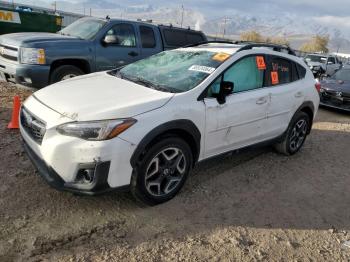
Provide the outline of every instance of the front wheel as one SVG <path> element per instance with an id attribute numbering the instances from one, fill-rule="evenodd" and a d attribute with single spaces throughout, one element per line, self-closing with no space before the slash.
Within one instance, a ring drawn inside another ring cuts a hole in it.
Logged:
<path id="1" fill-rule="evenodd" d="M 193 159 L 190 147 L 188 145 L 185 141 L 177 137 L 169 137 L 161 140 L 149 149 L 141 160 L 134 169 L 131 184 L 131 191 L 136 198 L 149 205 L 156 205 L 167 201 L 174 197 L 180 190 L 184 184 L 191 168 Z"/>
<path id="2" fill-rule="evenodd" d="M 288 128 L 287 132 L 283 141 L 282 142 L 275 145 L 276 150 L 281 153 L 287 155 L 292 155 L 296 153 L 300 150 L 304 143 L 306 139 L 310 125 L 311 121 L 309 117 L 306 113 L 302 112 L 298 112 L 293 118 Z"/>
<path id="3" fill-rule="evenodd" d="M 51 84 L 65 80 L 81 75 L 85 74 L 84 73 L 81 69 L 75 66 L 69 65 L 63 65 L 53 70 L 50 77 L 50 82 Z"/>

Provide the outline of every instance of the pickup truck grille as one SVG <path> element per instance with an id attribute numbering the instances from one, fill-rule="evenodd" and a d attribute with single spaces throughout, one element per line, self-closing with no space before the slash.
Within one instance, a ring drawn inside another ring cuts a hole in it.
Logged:
<path id="1" fill-rule="evenodd" d="M 31 138 L 39 144 L 41 144 L 46 131 L 46 124 L 42 121 L 36 117 L 23 107 L 21 109 L 20 118 L 21 124 L 23 128 Z"/>
<path id="2" fill-rule="evenodd" d="M 1 44 L 0 45 L 0 57 L 2 57 L 9 60 L 14 61 L 18 61 L 18 48 L 5 45 Z"/>

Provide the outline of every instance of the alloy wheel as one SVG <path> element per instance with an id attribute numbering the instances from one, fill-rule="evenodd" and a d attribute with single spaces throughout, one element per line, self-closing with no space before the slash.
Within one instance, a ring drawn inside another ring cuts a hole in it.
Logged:
<path id="1" fill-rule="evenodd" d="M 179 148 L 173 147 L 168 148 L 164 149 L 155 156 L 150 162 L 147 168 L 145 177 L 145 181 L 146 189 L 150 195 L 159 197 L 167 195 L 176 189 L 179 184 L 182 180 L 185 173 L 187 165 L 185 156 L 183 152 Z"/>
<path id="2" fill-rule="evenodd" d="M 307 121 L 304 119 L 300 119 L 300 120 L 296 122 L 295 126 L 293 128 L 289 139 L 290 149 L 294 152 L 298 150 L 302 145 L 306 137 L 307 133 L 307 127 L 308 129 Z"/>

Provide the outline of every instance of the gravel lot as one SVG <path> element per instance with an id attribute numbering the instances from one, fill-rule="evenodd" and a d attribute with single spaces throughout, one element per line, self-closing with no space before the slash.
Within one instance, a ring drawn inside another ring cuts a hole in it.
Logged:
<path id="1" fill-rule="evenodd" d="M 208 261 L 350 261 L 350 249 L 342 244 L 350 238 L 350 115 L 320 109 L 313 130 L 301 152 L 293 157 L 287 157 L 277 154 L 269 147 L 246 150 L 237 154 L 230 154 L 199 164 L 193 171 L 185 187 L 177 197 L 168 203 L 154 207 L 142 207 L 127 193 L 113 193 L 98 197 L 81 197 L 51 189 L 38 175 L 22 150 L 18 131 L 5 129 L 11 114 L 11 100 L 15 93 L 25 97 L 31 92 L 0 83 L 0 261 Z"/>

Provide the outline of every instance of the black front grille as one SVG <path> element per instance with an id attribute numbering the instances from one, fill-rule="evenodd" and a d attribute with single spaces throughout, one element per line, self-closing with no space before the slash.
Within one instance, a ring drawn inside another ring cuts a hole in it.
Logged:
<path id="1" fill-rule="evenodd" d="M 23 107 L 22 107 L 20 115 L 20 118 L 21 124 L 24 129 L 31 138 L 39 144 L 41 144 L 46 131 L 46 123 L 36 117 Z"/>

